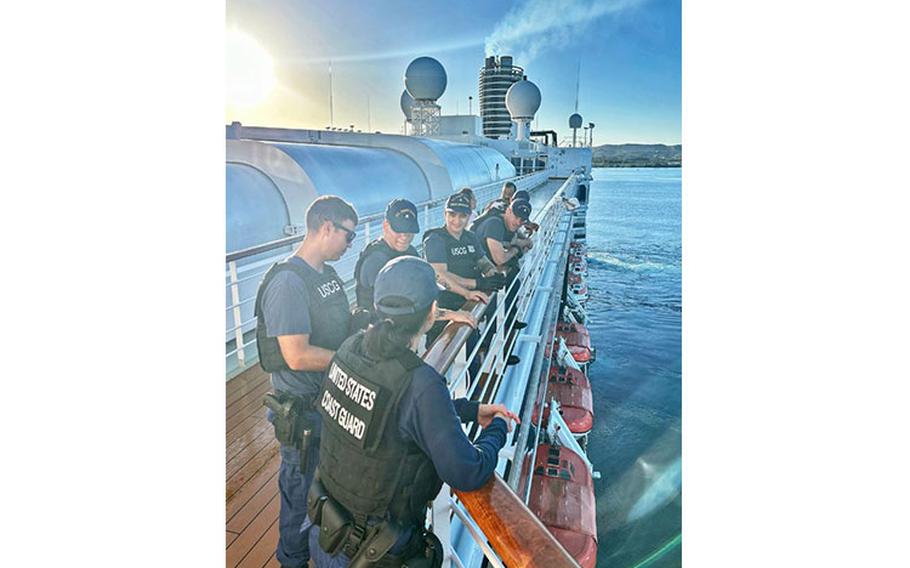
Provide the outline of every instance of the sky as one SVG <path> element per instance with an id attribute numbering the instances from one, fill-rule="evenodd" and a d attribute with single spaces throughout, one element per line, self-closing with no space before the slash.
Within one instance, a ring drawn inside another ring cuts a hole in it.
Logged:
<path id="1" fill-rule="evenodd" d="M 298 128 L 324 128 L 330 124 L 329 63 L 332 67 L 334 125 L 374 131 L 401 133 L 403 118 L 399 105 L 404 71 L 412 59 L 426 55 L 438 59 L 446 69 L 449 84 L 439 102 L 443 114 L 468 113 L 468 96 L 474 96 L 472 111 L 477 114 L 477 76 L 486 54 L 511 55 L 542 92 L 542 101 L 533 128 L 558 131 L 560 139 L 571 136 L 567 117 L 575 111 L 576 81 L 578 75 L 578 110 L 586 123 L 594 122 L 594 143 L 681 143 L 681 0 L 497 0 L 425 1 L 385 0 L 228 0 L 226 28 L 227 122 L 239 121 L 246 125 Z"/>

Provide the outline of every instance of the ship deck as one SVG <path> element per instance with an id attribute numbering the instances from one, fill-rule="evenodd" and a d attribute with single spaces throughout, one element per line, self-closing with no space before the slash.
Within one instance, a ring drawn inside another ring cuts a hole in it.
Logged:
<path id="1" fill-rule="evenodd" d="M 278 513 L 279 509 L 278 476 L 280 457 L 271 425 L 266 419 L 266 410 L 262 403 L 262 398 L 269 388 L 269 377 L 258 365 L 254 366 L 226 383 L 226 567 L 231 568 L 247 568 L 280 567 L 274 553 L 278 538 Z"/>

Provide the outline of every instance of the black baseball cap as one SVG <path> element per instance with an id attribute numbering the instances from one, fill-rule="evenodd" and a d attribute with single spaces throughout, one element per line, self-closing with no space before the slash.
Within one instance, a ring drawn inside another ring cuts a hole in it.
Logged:
<path id="1" fill-rule="evenodd" d="M 530 195 L 528 191 L 524 190 L 518 190 L 513 196 L 512 201 L 522 199 L 529 201 L 530 201 Z"/>
<path id="2" fill-rule="evenodd" d="M 429 307 L 440 293 L 440 287 L 437 283 L 435 271 L 430 264 L 419 258 L 411 256 L 401 256 L 388 261 L 378 273 L 374 286 L 374 307 L 378 313 L 388 315 L 402 315 L 413 314 Z"/>
<path id="3" fill-rule="evenodd" d="M 416 206 L 411 201 L 404 199 L 393 199 L 388 205 L 386 209 L 385 216 L 393 231 L 400 233 L 412 233 L 416 234 L 420 231 Z"/>
<path id="4" fill-rule="evenodd" d="M 471 201 L 469 196 L 463 193 L 455 193 L 448 198 L 444 209 L 468 215 L 472 214 L 471 205 Z"/>
<path id="5" fill-rule="evenodd" d="M 531 204 L 525 199 L 516 199 L 511 202 L 510 206 L 513 213 L 522 221 L 527 221 L 531 215 L 532 209 Z"/>

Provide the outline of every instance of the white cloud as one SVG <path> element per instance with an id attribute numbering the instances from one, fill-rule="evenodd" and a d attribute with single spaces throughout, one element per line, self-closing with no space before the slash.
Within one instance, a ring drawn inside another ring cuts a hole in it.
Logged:
<path id="1" fill-rule="evenodd" d="M 529 0 L 518 5 L 509 11 L 485 41 L 486 55 L 509 54 L 514 55 L 517 62 L 526 67 L 541 51 L 563 48 L 575 42 L 590 41 L 590 37 L 583 35 L 587 28 L 597 19 L 606 15 L 615 15 L 642 4 L 646 0 Z"/>

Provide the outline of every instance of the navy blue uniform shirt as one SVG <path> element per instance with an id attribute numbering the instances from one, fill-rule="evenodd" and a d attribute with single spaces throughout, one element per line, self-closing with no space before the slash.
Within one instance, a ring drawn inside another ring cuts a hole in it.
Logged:
<path id="1" fill-rule="evenodd" d="M 497 464 L 499 451 L 505 444 L 508 426 L 504 420 L 497 417 L 482 431 L 473 444 L 464 434 L 461 423 L 476 420 L 479 403 L 460 399 L 453 401 L 446 385 L 445 378 L 428 365 L 424 364 L 414 370 L 414 376 L 399 405 L 399 432 L 407 440 L 413 441 L 430 457 L 438 474 L 443 481 L 458 490 L 469 491 L 477 489 L 485 483 L 493 473 Z"/>

